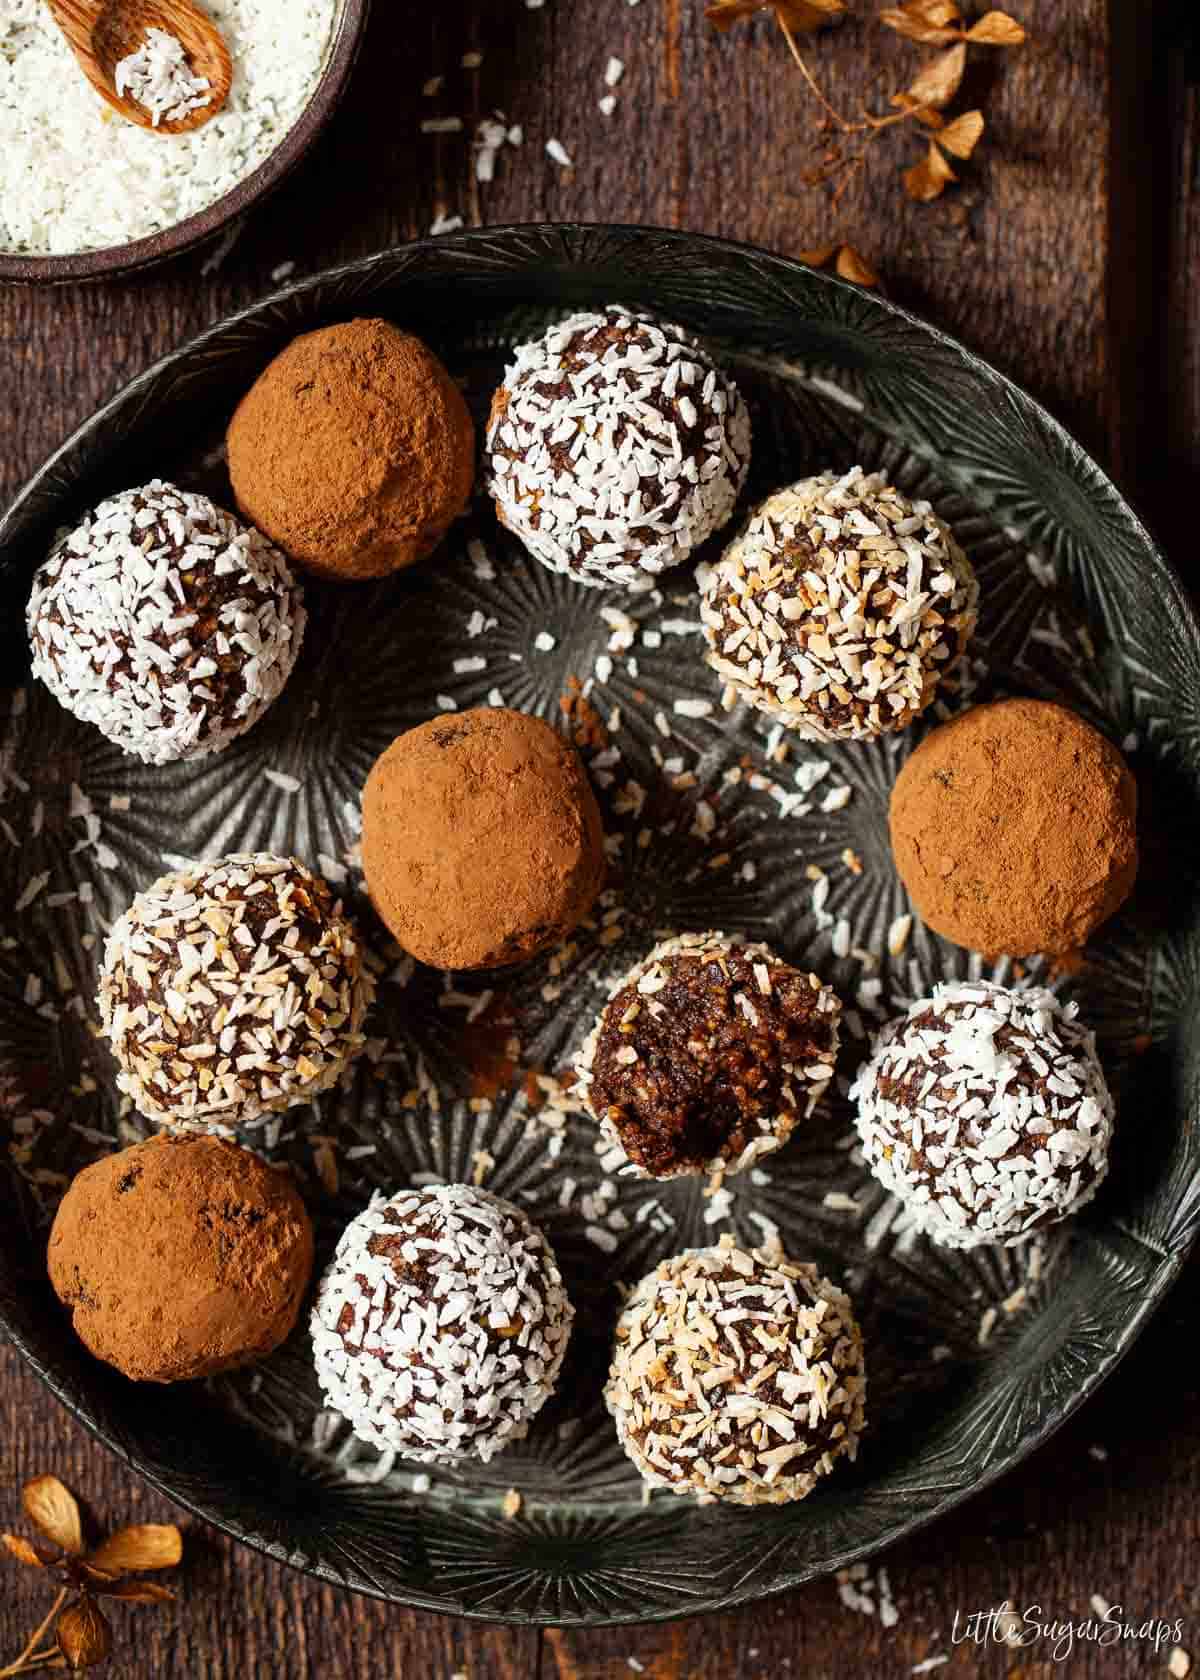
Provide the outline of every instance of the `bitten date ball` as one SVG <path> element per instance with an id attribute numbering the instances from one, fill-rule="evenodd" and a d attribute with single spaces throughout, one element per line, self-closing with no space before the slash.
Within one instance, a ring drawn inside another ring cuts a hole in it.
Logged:
<path id="1" fill-rule="evenodd" d="M 803 1499 L 842 1458 L 854 1459 L 864 1424 L 865 1382 L 862 1341 L 849 1299 L 812 1265 L 795 1263 L 778 1252 L 740 1249 L 729 1235 L 717 1247 L 688 1251 L 664 1262 L 635 1288 L 620 1319 L 605 1398 L 625 1451 L 649 1485 L 741 1505 L 777 1504 Z"/>
<path id="2" fill-rule="evenodd" d="M 419 1462 L 438 1463 L 473 1457 L 485 1461 L 527 1432 L 530 1421 L 553 1390 L 569 1338 L 573 1313 L 551 1250 L 521 1210 L 482 1189 L 456 1184 L 399 1192 L 386 1201 L 379 1195 L 346 1229 L 320 1286 L 311 1322 L 316 1371 L 328 1404 L 347 1420 L 359 1438 Z"/>
<path id="3" fill-rule="evenodd" d="M 838 1045 L 839 999 L 815 977 L 786 965 L 764 945 L 737 943 L 715 933 L 679 935 L 660 944 L 617 984 L 581 1050 L 576 1069 L 580 1095 L 604 1133 L 644 1175 L 663 1178 L 718 1169 L 737 1173 L 785 1142 L 799 1121 L 809 1115 L 832 1077 Z"/>
<path id="4" fill-rule="evenodd" d="M 49 1238 L 48 1267 L 55 1293 L 72 1314 L 74 1330 L 92 1353 L 133 1379 L 164 1383 L 203 1377 L 266 1357 L 287 1338 L 297 1319 L 313 1266 L 313 1237 L 308 1215 L 289 1175 L 227 1140 L 200 1134 L 172 1137 L 164 1134 L 96 1161 L 76 1176 L 61 1203 Z"/>
<path id="5" fill-rule="evenodd" d="M 99 989 L 100 1021 L 119 1065 L 118 1086 L 140 1112 L 165 1125 L 196 1122 L 235 1127 L 305 1101 L 333 1085 L 364 1045 L 361 1026 L 374 989 L 356 934 L 326 884 L 294 859 L 257 853 L 237 854 L 170 873 L 139 894 L 113 927 L 106 942 Z"/>
<path id="6" fill-rule="evenodd" d="M 750 455 L 749 413 L 737 389 L 696 342 L 679 327 L 611 307 L 600 313 L 576 313 L 518 351 L 493 402 L 486 438 L 490 488 L 500 518 L 545 566 L 592 586 L 635 585 L 679 563 L 729 519 L 745 479 Z"/>
<path id="7" fill-rule="evenodd" d="M 1010 1246 L 1077 1211 L 1092 1198 L 1106 1174 L 1114 1108 L 1090 1033 L 1075 1018 L 1075 1010 L 1044 989 L 1016 990 L 981 982 L 944 984 L 883 1030 L 853 1089 L 865 1159 L 877 1178 L 910 1209 L 918 1228 L 946 1247 L 967 1248 L 994 1242 Z"/>
<path id="8" fill-rule="evenodd" d="M 382 320 L 360 319 L 333 325 L 295 338 L 267 367 L 238 406 L 227 432 L 229 472 L 239 507 L 304 569 L 337 582 L 378 578 L 423 559 L 434 549 L 469 500 L 474 474 L 474 427 L 464 398 L 441 361 L 420 340 Z"/>
<path id="9" fill-rule="evenodd" d="M 894 786 L 890 806 L 891 841 L 897 870 L 918 913 L 931 929 L 958 944 L 989 956 L 1068 952 L 1084 945 L 1095 929 L 1115 913 L 1131 891 L 1137 873 L 1137 786 L 1119 751 L 1085 721 L 1059 705 L 1028 699 L 1015 699 L 977 707 L 933 731 L 904 764 Z"/>
<path id="10" fill-rule="evenodd" d="M 423 962 L 445 970 L 511 965 L 558 944 L 590 910 L 605 877 L 601 815 L 578 753 L 541 719 L 505 709 L 489 707 L 439 716 L 399 737 L 374 764 L 364 791 L 362 853 L 368 889 L 378 913 L 404 949 Z"/>
<path id="11" fill-rule="evenodd" d="M 306 623 L 301 594 L 282 555 L 258 531 L 244 525 L 206 498 L 157 480 L 101 503 L 58 547 L 35 576 L 27 614 L 33 669 L 67 710 L 94 726 L 125 752 L 155 764 L 192 759 L 223 750 L 253 726 L 283 689 L 299 651 Z"/>
<path id="12" fill-rule="evenodd" d="M 904 728 L 930 704 L 976 627 L 978 588 L 972 569 L 949 529 L 925 502 L 912 502 L 878 475 L 867 476 L 857 467 L 840 478 L 829 472 L 777 491 L 758 507 L 718 563 L 700 568 L 701 621 L 709 649 L 707 660 L 726 686 L 726 704 L 743 699 L 804 737 L 820 739 L 868 738 Z"/>

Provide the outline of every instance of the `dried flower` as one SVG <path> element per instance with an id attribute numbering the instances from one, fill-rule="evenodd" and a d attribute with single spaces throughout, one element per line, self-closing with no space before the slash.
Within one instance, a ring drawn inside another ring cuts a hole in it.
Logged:
<path id="1" fill-rule="evenodd" d="M 934 140 L 930 140 L 926 158 L 903 173 L 904 187 L 910 197 L 920 202 L 927 202 L 940 196 L 947 184 L 958 179 Z"/>
<path id="2" fill-rule="evenodd" d="M 970 42 L 980 45 L 1013 46 L 1021 44 L 1026 38 L 1026 32 L 1018 22 L 1002 10 L 991 11 L 967 28 L 962 21 L 962 7 L 954 0 L 903 0 L 899 6 L 888 8 L 880 13 L 880 22 L 909 39 L 924 44 L 943 45 L 953 41 Z"/>
<path id="3" fill-rule="evenodd" d="M 58 1620 L 55 1631 L 59 1647 L 69 1669 L 76 1671 L 92 1666 L 106 1659 L 111 1650 L 112 1642 L 110 1626 L 92 1597 L 85 1593 L 78 1601 L 64 1609 Z"/>
<path id="4" fill-rule="evenodd" d="M 847 243 L 834 243 L 826 246 L 800 252 L 799 260 L 808 266 L 818 269 L 824 269 L 833 263 L 837 274 L 842 278 L 865 288 L 876 288 L 879 284 L 879 275 L 854 247 Z"/>
<path id="5" fill-rule="evenodd" d="M 788 3 L 767 4 L 760 0 L 710 0 L 705 15 L 723 31 L 742 19 L 764 11 L 772 11 L 797 66 L 824 111 L 824 133 L 866 137 L 857 149 L 844 150 L 835 142 L 827 146 L 820 166 L 805 178 L 813 182 L 829 180 L 843 170 L 846 177 L 833 196 L 836 203 L 853 173 L 862 166 L 867 146 L 883 129 L 912 119 L 935 134 L 923 159 L 902 172 L 903 185 L 910 198 L 923 202 L 937 198 L 957 177 L 947 158 L 969 159 L 985 129 L 983 114 L 975 109 L 948 120 L 942 113 L 958 93 L 966 66 L 968 45 L 1015 46 L 1027 39 L 1024 28 L 1006 12 L 993 9 L 970 25 L 964 22 L 961 0 L 903 0 L 879 13 L 881 23 L 909 40 L 945 49 L 923 66 L 909 87 L 891 96 L 892 114 L 878 115 L 864 109 L 857 119 L 846 118 L 831 106 L 798 46 L 797 35 L 812 32 L 845 9 L 845 0 L 792 0 Z M 812 266 L 825 266 L 835 252 L 831 246 L 823 261 Z"/>
<path id="6" fill-rule="evenodd" d="M 20 1563 L 46 1571 L 60 1586 L 52 1607 L 16 1659 L 0 1669 L 0 1680 L 44 1669 L 82 1669 L 106 1659 L 111 1649 L 111 1628 L 95 1600 L 102 1596 L 133 1603 L 161 1603 L 174 1599 L 170 1590 L 151 1582 L 125 1578 L 136 1571 L 165 1569 L 180 1563 L 183 1539 L 175 1525 L 140 1524 L 119 1529 L 92 1551 L 86 1549 L 79 1505 L 73 1494 L 54 1476 L 39 1476 L 25 1486 L 21 1495 L 24 1512 L 50 1545 L 10 1533 L 0 1534 L 0 1544 Z M 54 1644 L 42 1645 L 54 1627 Z"/>
<path id="7" fill-rule="evenodd" d="M 904 92 L 893 96 L 892 103 L 914 111 L 922 108 L 943 109 L 957 93 L 965 70 L 966 56 L 966 43 L 959 42 L 927 63 L 910 87 Z"/>

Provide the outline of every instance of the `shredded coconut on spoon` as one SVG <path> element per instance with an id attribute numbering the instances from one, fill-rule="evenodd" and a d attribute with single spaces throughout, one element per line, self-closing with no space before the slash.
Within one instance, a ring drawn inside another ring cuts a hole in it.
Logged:
<path id="1" fill-rule="evenodd" d="M 146 110 L 156 128 L 164 121 L 178 122 L 211 103 L 211 84 L 208 78 L 194 75 L 182 44 L 177 37 L 162 29 L 150 27 L 140 48 L 119 61 L 115 68 L 114 83 L 118 95 L 128 95 Z"/>

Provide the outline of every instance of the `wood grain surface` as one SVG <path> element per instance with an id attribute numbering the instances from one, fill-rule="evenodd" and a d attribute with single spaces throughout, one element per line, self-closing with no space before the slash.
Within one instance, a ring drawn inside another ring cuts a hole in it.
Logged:
<path id="1" fill-rule="evenodd" d="M 267 290 L 282 263 L 300 274 L 427 231 L 435 215 L 461 215 L 468 224 L 551 218 L 620 220 L 694 227 L 793 253 L 844 237 L 880 269 L 890 296 L 929 315 L 1035 392 L 1115 470 L 1185 568 L 1200 485 L 1200 112 L 1194 0 L 1110 0 L 1013 1 L 1034 36 L 1018 53 L 974 52 L 965 94 L 986 111 L 989 129 L 959 188 L 931 207 L 906 202 L 897 179 L 921 147 L 903 132 L 882 135 L 840 202 L 806 180 L 825 149 L 815 105 L 767 19 L 720 38 L 702 23 L 700 0 L 552 0 L 532 11 L 518 0 L 379 1 L 344 109 L 299 174 L 250 220 L 217 266 L 206 252 L 132 281 L 51 292 L 0 290 L 0 502 L 103 397 L 183 338 Z M 1093 1594 L 1125 1607 L 1127 1621 L 1184 1619 L 1183 1644 L 1200 1664 L 1200 1391 L 1194 1329 L 1200 1310 L 1200 1270 L 1196 1264 L 1108 1387 L 1025 1468 L 883 1560 L 899 1617 L 894 1627 L 845 1607 L 831 1581 L 720 1618 L 585 1634 L 516 1632 L 398 1611 L 330 1591 L 190 1523 L 177 1610 L 118 1610 L 119 1652 L 109 1671 L 132 1677 L 534 1680 L 613 1680 L 640 1672 L 662 1680 L 901 1677 L 932 1656 L 950 1658 L 939 1674 L 1037 1680 L 1165 1674 L 1168 1649 L 1135 1642 L 1015 1649 L 962 1639 L 964 1618 L 1006 1600 L 1044 1622 L 1086 1618 Z M 0 1349 L 0 1527 L 18 1526 L 17 1488 L 27 1476 L 53 1469 L 89 1499 L 99 1528 L 170 1511 L 53 1404 L 10 1349 Z M 857 0 L 858 17 L 804 47 L 838 109 L 881 108 L 922 56 L 871 21 L 876 0 Z M 17 1649 L 47 1600 L 37 1573 L 0 1563 L 0 1664 Z M 477 118 L 497 109 L 524 128 L 524 145 L 502 151 L 492 184 L 473 183 L 470 140 Z M 626 66 L 611 119 L 597 111 L 610 55 Z M 463 135 L 422 136 L 423 116 L 462 116 Z M 575 165 L 563 170 L 543 151 L 548 138 L 560 139 Z M 440 73 L 443 93 L 425 99 L 421 83 Z M 460 64 L 471 49 L 485 54 L 479 70 Z"/>

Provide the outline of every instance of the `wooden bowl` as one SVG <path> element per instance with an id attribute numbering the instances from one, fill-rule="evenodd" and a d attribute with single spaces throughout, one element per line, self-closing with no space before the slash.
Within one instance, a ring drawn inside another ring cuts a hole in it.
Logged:
<path id="1" fill-rule="evenodd" d="M 305 155 L 332 116 L 344 92 L 359 49 L 371 0 L 339 0 L 333 25 L 331 42 L 324 66 L 308 100 L 294 124 L 263 162 L 228 192 L 192 216 L 147 237 L 119 245 L 48 256 L 25 255 L 0 249 L 0 281 L 27 284 L 59 284 L 106 279 L 126 275 L 165 261 L 210 240 L 235 219 L 247 213 L 279 185 Z"/>

